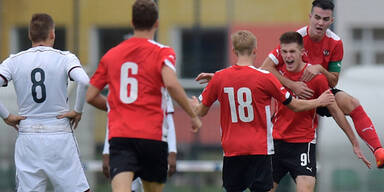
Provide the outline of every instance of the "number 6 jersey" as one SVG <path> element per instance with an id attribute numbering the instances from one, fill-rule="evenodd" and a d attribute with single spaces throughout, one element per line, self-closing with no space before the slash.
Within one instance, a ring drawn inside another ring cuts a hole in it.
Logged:
<path id="1" fill-rule="evenodd" d="M 42 46 L 37 46 L 13 55 L 6 59 L 0 66 L 0 77 L 4 81 L 3 86 L 7 85 L 8 81 L 13 81 L 16 92 L 19 111 L 19 115 L 28 117 L 22 121 L 19 126 L 31 125 L 44 122 L 44 125 L 61 125 L 68 126 L 68 119 L 57 119 L 56 116 L 69 111 L 67 88 L 68 80 L 70 71 L 75 68 L 81 67 L 80 63 L 76 56 L 67 51 L 61 51 L 50 47 Z"/>
<path id="2" fill-rule="evenodd" d="M 272 133 L 271 113 L 270 108 L 272 96 L 282 103 L 288 104 L 291 99 L 291 95 L 289 93 L 272 74 L 266 71 L 258 69 L 252 66 L 241 66 L 235 65 L 220 71 L 216 72 L 212 79 L 202 93 L 202 103 L 206 106 L 211 106 L 217 99 L 220 103 L 220 115 L 222 134 L 221 141 L 225 156 L 254 155 L 268 155 L 274 153 Z"/>
<path id="3" fill-rule="evenodd" d="M 164 86 L 161 73 L 161 69 L 165 65 L 175 70 L 175 54 L 172 48 L 160 44 L 145 38 L 132 37 L 111 49 L 103 56 L 95 73 L 91 79 L 90 84 L 101 90 L 108 84 L 109 88 L 108 101 L 109 110 L 108 117 L 109 139 L 113 137 L 138 138 L 162 141 L 166 141 L 163 136 L 167 132 L 165 117 L 166 102 Z"/>

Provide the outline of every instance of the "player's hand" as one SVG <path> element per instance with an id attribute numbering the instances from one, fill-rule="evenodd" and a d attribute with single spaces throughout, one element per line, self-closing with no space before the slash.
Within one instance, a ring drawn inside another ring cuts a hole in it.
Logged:
<path id="1" fill-rule="evenodd" d="M 297 96 L 302 99 L 309 99 L 313 97 L 314 91 L 312 89 L 308 88 L 307 84 L 301 81 L 295 81 L 297 82 L 293 82 L 292 86 L 290 88 L 295 94 Z"/>
<path id="2" fill-rule="evenodd" d="M 73 111 L 68 112 L 61 115 L 58 115 L 57 117 L 58 119 L 67 118 L 70 120 L 70 124 L 73 129 L 76 129 L 80 120 L 81 120 L 82 113 L 79 113 L 73 110 Z"/>
<path id="3" fill-rule="evenodd" d="M 357 157 L 362 160 L 365 165 L 366 163 L 366 165 L 370 170 L 371 166 L 371 163 L 363 154 L 360 149 L 359 145 L 355 146 L 353 146 L 353 150 Z"/>
<path id="4" fill-rule="evenodd" d="M 193 110 L 194 110 L 195 113 L 197 113 L 197 108 L 200 103 L 196 96 L 192 96 L 192 98 L 188 98 L 189 100 L 190 105 L 191 105 Z"/>
<path id="5" fill-rule="evenodd" d="M 305 69 L 303 74 L 301 78 L 301 81 L 307 82 L 309 81 L 318 74 L 322 72 L 321 71 L 322 66 L 319 64 L 315 65 L 308 65 Z"/>
<path id="6" fill-rule="evenodd" d="M 103 173 L 106 178 L 110 178 L 110 173 L 109 168 L 110 170 L 109 163 L 109 154 L 103 154 L 102 157 L 102 169 Z"/>
<path id="7" fill-rule="evenodd" d="M 169 167 L 168 172 L 168 176 L 171 177 L 175 172 L 176 174 L 176 153 L 174 152 L 170 152 L 168 156 L 168 163 Z"/>
<path id="8" fill-rule="evenodd" d="M 331 89 L 329 89 L 325 91 L 318 97 L 317 101 L 318 99 L 318 106 L 319 106 L 323 107 L 328 105 L 334 102 L 335 102 L 335 97 L 330 90 Z"/>
<path id="9" fill-rule="evenodd" d="M 197 80 L 200 84 L 204 84 L 207 83 L 211 80 L 214 75 L 214 73 L 200 73 L 195 79 L 196 82 Z"/>
<path id="10" fill-rule="evenodd" d="M 13 127 L 17 130 L 18 130 L 17 124 L 18 125 L 20 121 L 26 119 L 26 117 L 12 114 L 8 114 L 10 115 L 8 117 L 4 119 L 4 122 L 8 125 L 12 126 Z"/>
<path id="11" fill-rule="evenodd" d="M 198 116 L 194 116 L 196 117 L 191 118 L 192 124 L 192 132 L 197 133 L 201 127 L 202 125 L 202 123 L 199 117 Z"/>

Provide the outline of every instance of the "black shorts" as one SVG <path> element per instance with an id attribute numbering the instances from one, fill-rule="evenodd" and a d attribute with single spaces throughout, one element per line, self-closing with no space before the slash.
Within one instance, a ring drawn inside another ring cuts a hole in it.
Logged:
<path id="1" fill-rule="evenodd" d="M 168 144 L 165 142 L 153 140 L 130 138 L 113 138 L 109 140 L 110 146 L 110 171 L 111 179 L 118 174 L 122 172 L 128 172 L 126 171 L 134 172 L 134 176 L 135 178 L 139 177 L 145 181 L 162 183 L 166 183 L 168 164 L 167 160 L 168 154 Z"/>
<path id="2" fill-rule="evenodd" d="M 272 157 L 273 177 L 274 182 L 279 183 L 282 178 L 289 172 L 292 178 L 295 180 L 297 176 L 303 175 L 306 176 L 311 176 L 316 177 L 316 171 L 317 173 L 316 164 L 316 144 L 308 143 L 288 143 L 281 140 L 274 140 L 275 153 Z"/>
<path id="3" fill-rule="evenodd" d="M 318 107 L 316 110 L 317 114 L 323 117 L 326 116 L 326 117 L 330 117 L 332 116 L 329 111 L 327 107 Z M 336 88 L 331 88 L 332 93 L 335 95 L 339 92 L 343 90 L 341 90 Z"/>
<path id="4" fill-rule="evenodd" d="M 222 174 L 223 181 L 223 185 L 226 191 L 227 192 L 240 192 L 244 191 L 248 188 L 252 191 L 269 191 L 273 187 L 272 173 L 271 156 L 265 155 L 246 155 L 242 156 L 224 157 L 223 162 L 223 176 Z"/>

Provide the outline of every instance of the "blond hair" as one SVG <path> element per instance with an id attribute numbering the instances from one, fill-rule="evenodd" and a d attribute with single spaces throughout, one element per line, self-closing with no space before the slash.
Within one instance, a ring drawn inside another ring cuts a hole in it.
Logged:
<path id="1" fill-rule="evenodd" d="M 240 30 L 231 35 L 232 45 L 234 50 L 237 55 L 251 55 L 252 52 L 255 47 L 256 47 L 257 43 L 256 37 L 249 31 L 245 30 Z"/>

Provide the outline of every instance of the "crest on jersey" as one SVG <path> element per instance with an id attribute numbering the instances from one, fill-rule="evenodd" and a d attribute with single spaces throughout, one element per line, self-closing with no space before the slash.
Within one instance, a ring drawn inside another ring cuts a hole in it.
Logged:
<path id="1" fill-rule="evenodd" d="M 330 53 L 329 50 L 323 50 L 323 55 L 325 56 L 329 56 Z"/>

